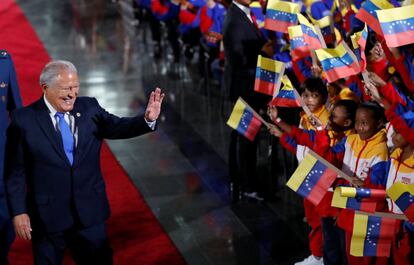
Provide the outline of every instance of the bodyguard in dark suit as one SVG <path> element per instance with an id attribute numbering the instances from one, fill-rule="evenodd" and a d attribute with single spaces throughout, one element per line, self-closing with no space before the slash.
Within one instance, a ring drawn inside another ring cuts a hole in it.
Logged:
<path id="1" fill-rule="evenodd" d="M 223 37 L 225 58 L 224 79 L 224 86 L 230 100 L 234 103 L 240 95 L 241 97 L 257 111 L 261 108 L 265 108 L 267 103 L 270 99 L 254 91 L 254 81 L 258 55 L 260 54 L 270 57 L 273 55 L 273 49 L 274 43 L 270 41 L 266 42 L 258 28 L 254 18 L 251 14 L 249 7 L 251 0 L 234 0 L 229 8 L 224 22 L 223 31 Z M 232 131 L 229 154 L 229 164 L 230 176 L 233 187 L 233 194 L 236 200 L 240 195 L 257 196 L 258 187 L 255 169 L 256 165 L 257 139 L 252 142 L 241 136 L 236 131 Z"/>
<path id="2" fill-rule="evenodd" d="M 110 213 L 105 187 L 100 168 L 100 152 L 103 139 L 120 139 L 134 137 L 152 131 L 159 115 L 162 101 L 164 96 L 159 88 L 152 92 L 145 114 L 130 118 L 120 118 L 105 111 L 94 98 L 82 97 L 77 98 L 79 90 L 79 83 L 76 68 L 68 61 L 55 61 L 46 65 L 41 74 L 40 81 L 44 94 L 38 101 L 26 107 L 13 112 L 11 123 L 8 129 L 6 174 L 5 179 L 10 210 L 17 235 L 25 240 L 32 240 L 35 264 L 61 264 L 65 248 L 70 249 L 76 264 L 112 264 L 112 253 L 105 230 L 105 222 Z"/>
<path id="3" fill-rule="evenodd" d="M 11 221 L 8 212 L 5 194 L 3 174 L 4 170 L 4 156 L 6 140 L 6 130 L 9 123 L 9 113 L 13 110 L 22 106 L 15 70 L 11 56 L 7 51 L 0 50 L 0 265 L 7 264 L 7 253 L 15 237 Z"/>

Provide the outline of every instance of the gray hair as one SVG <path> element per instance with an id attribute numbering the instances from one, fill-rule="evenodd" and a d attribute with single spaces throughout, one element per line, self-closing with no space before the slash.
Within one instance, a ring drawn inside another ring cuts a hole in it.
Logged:
<path id="1" fill-rule="evenodd" d="M 46 65 L 43 69 L 40 75 L 39 81 L 41 85 L 46 84 L 44 85 L 50 86 L 49 87 L 53 85 L 60 73 L 63 71 L 71 72 L 72 73 L 77 74 L 77 70 L 76 68 L 71 62 L 62 60 L 55 60 L 57 61 L 52 61 L 47 64 Z"/>

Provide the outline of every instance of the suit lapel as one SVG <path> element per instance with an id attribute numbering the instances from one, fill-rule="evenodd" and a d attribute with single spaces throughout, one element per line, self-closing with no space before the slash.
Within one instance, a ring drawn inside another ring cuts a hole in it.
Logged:
<path id="1" fill-rule="evenodd" d="M 256 34 L 259 38 L 262 38 L 261 33 L 249 19 L 245 13 L 238 7 L 234 5 L 233 4 L 233 9 L 237 12 L 243 21 L 246 26 L 246 27 L 250 28 L 250 30 Z"/>
<path id="2" fill-rule="evenodd" d="M 63 149 L 62 141 L 59 137 L 58 133 L 54 127 L 50 117 L 49 112 L 45 103 L 43 97 L 36 103 L 36 109 L 37 113 L 36 118 L 42 130 L 52 144 L 52 145 L 55 150 L 63 160 L 64 159 L 68 164 L 69 162 Z"/>

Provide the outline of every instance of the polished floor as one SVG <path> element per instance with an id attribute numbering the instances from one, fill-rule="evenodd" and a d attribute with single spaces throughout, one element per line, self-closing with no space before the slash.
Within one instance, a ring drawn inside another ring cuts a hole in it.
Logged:
<path id="1" fill-rule="evenodd" d="M 137 139 L 109 141 L 110 147 L 141 193 L 161 224 L 189 265 L 254 264 L 292 264 L 308 255 L 306 230 L 300 198 L 284 187 L 287 171 L 282 168 L 286 157 L 280 157 L 279 162 L 280 169 L 269 171 L 269 146 L 274 141 L 264 131 L 259 150 L 259 174 L 265 175 L 270 186 L 266 202 L 259 203 L 248 201 L 232 203 L 230 199 L 227 166 L 228 147 L 230 131 L 226 124 L 230 105 L 222 99 L 219 87 L 214 85 L 205 86 L 206 78 L 199 74 L 196 57 L 191 62 L 182 58 L 181 63 L 174 63 L 167 44 L 163 42 L 163 56 L 156 61 L 153 57 L 153 49 L 147 24 L 135 21 L 130 1 L 90 0 L 16 0 L 27 16 L 52 58 L 70 60 L 78 67 L 81 83 L 81 95 L 96 97 L 102 106 L 116 115 L 131 116 L 144 110 L 149 91 L 158 86 L 166 93 L 162 116 L 159 121 L 159 129 L 154 133 Z"/>

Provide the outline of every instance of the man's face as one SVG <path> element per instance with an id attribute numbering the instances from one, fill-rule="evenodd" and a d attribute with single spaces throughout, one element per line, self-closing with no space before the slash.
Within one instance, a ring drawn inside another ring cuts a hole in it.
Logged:
<path id="1" fill-rule="evenodd" d="M 72 110 L 74 106 L 75 101 L 79 91 L 79 85 L 78 76 L 74 73 L 67 71 L 61 71 L 58 76 L 55 82 L 50 86 L 43 85 L 43 90 L 46 98 L 55 109 L 58 112 L 68 112 Z"/>

